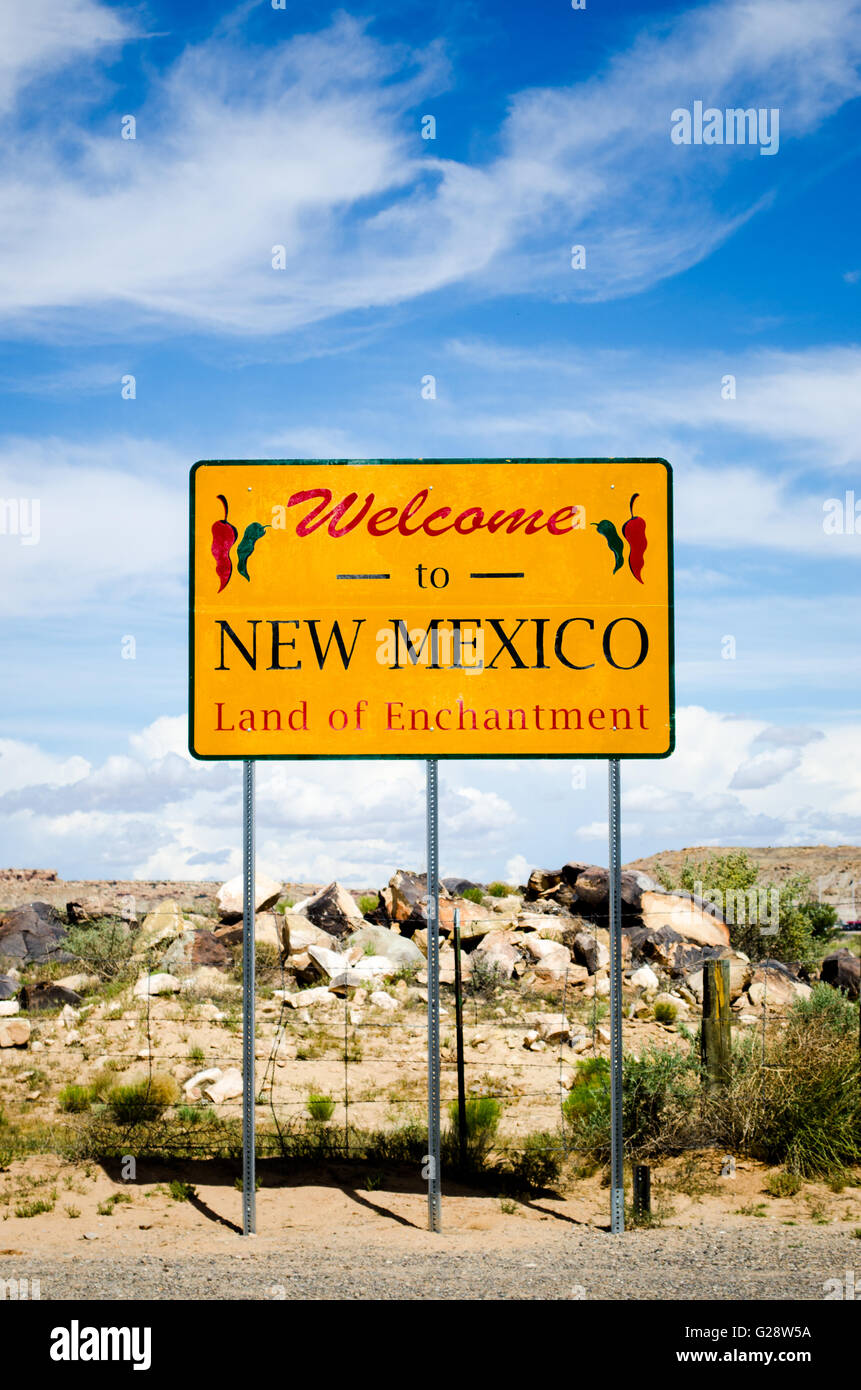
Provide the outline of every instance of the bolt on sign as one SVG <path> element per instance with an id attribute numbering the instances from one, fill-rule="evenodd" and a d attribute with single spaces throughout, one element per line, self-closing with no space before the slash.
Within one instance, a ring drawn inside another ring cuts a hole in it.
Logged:
<path id="1" fill-rule="evenodd" d="M 446 757 L 666 757 L 674 743 L 671 469 L 661 459 L 222 461 L 197 463 L 191 472 L 190 750 L 197 758 Z"/>

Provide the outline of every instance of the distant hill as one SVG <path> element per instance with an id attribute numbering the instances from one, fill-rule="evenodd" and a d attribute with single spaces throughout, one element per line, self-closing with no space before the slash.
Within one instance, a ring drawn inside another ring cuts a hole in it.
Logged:
<path id="1" fill-rule="evenodd" d="M 659 864 L 673 876 L 677 876 L 685 860 L 704 860 L 711 854 L 726 854 L 735 849 L 742 850 L 758 865 L 761 879 L 779 884 L 796 874 L 803 873 L 809 875 L 814 891 L 818 890 L 822 900 L 833 904 L 843 921 L 861 918 L 861 847 L 816 845 L 767 848 L 755 848 L 744 846 L 701 846 L 663 852 L 632 862 L 624 867 L 640 869 L 653 874 Z"/>

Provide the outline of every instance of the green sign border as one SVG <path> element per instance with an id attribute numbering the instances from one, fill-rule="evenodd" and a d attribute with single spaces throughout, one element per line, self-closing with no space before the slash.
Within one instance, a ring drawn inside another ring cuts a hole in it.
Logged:
<path id="1" fill-rule="evenodd" d="M 199 468 L 216 465 L 223 467 L 270 466 L 352 466 L 419 464 L 478 467 L 490 464 L 513 464 L 524 467 L 552 464 L 576 466 L 588 465 L 661 464 L 667 471 L 668 596 L 669 640 L 669 746 L 665 752 L 632 754 L 562 753 L 497 754 L 479 753 L 470 755 L 430 752 L 423 754 L 306 754 L 256 754 L 252 761 L 424 761 L 430 757 L 450 761 L 495 760 L 606 760 L 612 756 L 628 760 L 654 760 L 668 758 L 675 751 L 675 686 L 673 476 L 671 465 L 663 458 L 544 458 L 448 459 L 286 459 L 200 460 L 190 469 L 189 552 L 189 671 L 188 746 L 190 755 L 200 761 L 237 762 L 244 761 L 234 755 L 200 754 L 194 750 L 194 561 L 195 477 Z"/>

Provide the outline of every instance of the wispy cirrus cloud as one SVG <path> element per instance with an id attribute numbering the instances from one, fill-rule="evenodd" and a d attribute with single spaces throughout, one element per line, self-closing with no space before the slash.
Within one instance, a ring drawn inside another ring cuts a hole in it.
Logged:
<path id="1" fill-rule="evenodd" d="M 598 299 L 636 292 L 706 257 L 770 195 L 773 173 L 738 188 L 732 181 L 754 150 L 674 147 L 669 138 L 670 112 L 695 98 L 781 107 L 783 140 L 801 138 L 859 92 L 861 9 L 856 0 L 726 0 L 651 25 L 601 72 L 572 86 L 511 92 L 508 113 L 497 130 L 482 132 L 494 154 L 483 161 L 454 160 L 419 138 L 415 104 L 447 82 L 446 57 L 432 40 L 421 51 L 377 42 L 361 24 L 342 13 L 322 31 L 262 46 L 243 44 L 239 27 L 187 47 L 169 68 L 154 72 L 139 112 L 137 141 L 76 129 L 52 111 L 50 121 L 22 131 L 7 113 L 0 173 L 0 232 L 6 245 L 0 280 L 0 316 L 20 327 L 58 325 L 73 311 L 86 311 L 103 334 L 135 322 L 153 327 L 180 322 L 231 334 L 278 333 L 344 314 L 374 312 L 456 284 L 483 298 L 525 291 L 565 298 Z M 78 0 L 40 60 L 60 65 L 132 31 L 121 11 Z M 589 244 L 588 270 L 574 273 L 568 265 L 571 241 Z M 274 245 L 285 247 L 285 269 L 271 268 Z M 56 255 L 55 227 L 64 228 L 64 255 Z M 23 51 L 14 72 L 26 75 L 29 60 Z"/>
<path id="2" fill-rule="evenodd" d="M 22 90 L 34 79 L 59 70 L 74 62 L 110 51 L 135 36 L 138 30 L 131 11 L 125 13 L 94 0 L 64 0 L 60 6 L 52 0 L 25 0 L 25 3 L 7 3 L 0 8 L 0 112 L 9 110 Z"/>

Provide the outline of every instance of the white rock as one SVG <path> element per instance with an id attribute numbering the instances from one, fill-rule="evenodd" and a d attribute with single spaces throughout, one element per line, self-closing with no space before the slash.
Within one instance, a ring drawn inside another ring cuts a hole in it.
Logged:
<path id="1" fill-rule="evenodd" d="M 370 1004 L 376 1007 L 390 1012 L 396 1011 L 401 1007 L 399 1001 L 394 998 L 386 992 L 377 990 L 372 992 L 369 997 Z"/>
<path id="2" fill-rule="evenodd" d="M 567 1019 L 562 1014 L 540 1020 L 538 1027 L 540 1037 L 549 1043 L 567 1041 L 571 1034 L 571 1028 Z"/>
<path id="3" fill-rule="evenodd" d="M 399 968 L 396 963 L 385 957 L 363 957 L 353 965 L 333 975 L 330 980 L 331 988 L 356 987 L 367 986 L 393 976 Z"/>
<path id="4" fill-rule="evenodd" d="M 307 953 L 321 971 L 325 978 L 330 979 L 336 975 L 343 974 L 348 962 L 343 953 L 325 947 L 311 944 L 307 948 Z"/>
<path id="5" fill-rule="evenodd" d="M 138 959 L 157 946 L 167 945 L 180 936 L 188 927 L 177 902 L 170 899 L 161 903 L 156 910 L 146 915 L 139 934 L 135 939 L 135 948 L 134 957 Z"/>
<path id="6" fill-rule="evenodd" d="M 318 1006 L 325 1003 L 331 1004 L 339 1002 L 327 987 L 322 986 L 297 992 L 292 994 L 284 993 L 283 1002 L 290 1007 L 296 1009 L 304 1009 L 309 1007 Z"/>
<path id="7" fill-rule="evenodd" d="M 198 1015 L 202 1020 L 212 1022 L 223 1022 L 227 1015 L 211 1002 L 204 1002 L 199 1006 Z"/>
<path id="8" fill-rule="evenodd" d="M 298 954 L 312 946 L 321 946 L 335 951 L 338 939 L 313 923 L 303 915 L 296 913 L 294 908 L 284 914 L 284 925 L 289 938 L 290 954 Z"/>
<path id="9" fill-rule="evenodd" d="M 158 974 L 141 976 L 135 985 L 133 992 L 133 996 L 142 998 L 178 993 L 181 987 L 180 981 L 174 976 L 166 973 L 156 973 Z"/>
<path id="10" fill-rule="evenodd" d="M 224 1101 L 242 1096 L 243 1090 L 243 1082 L 242 1073 L 236 1068 L 229 1068 L 218 1081 L 205 1088 L 205 1093 L 213 1103 L 218 1104 Z"/>
<path id="11" fill-rule="evenodd" d="M 65 1028 L 70 1029 L 74 1027 L 80 1018 L 80 1013 L 68 1004 L 64 1004 L 60 1017 L 62 1023 Z"/>
<path id="12" fill-rule="evenodd" d="M 98 987 L 100 983 L 99 977 L 95 975 L 83 974 L 74 974 L 55 981 L 56 985 L 70 990 L 76 993 L 82 993 Z"/>
<path id="13" fill-rule="evenodd" d="M 19 1046 L 25 1046 L 29 1042 L 31 1031 L 30 1021 L 14 1018 L 4 1021 L 0 1020 L 0 1048 Z"/>
<path id="14" fill-rule="evenodd" d="M 559 942 L 535 935 L 526 936 L 524 943 L 526 949 L 535 960 L 540 960 L 550 957 L 558 957 L 562 952 L 566 961 L 570 961 L 570 955 L 566 947 Z"/>
<path id="15" fill-rule="evenodd" d="M 657 990 L 659 987 L 659 981 L 658 977 L 655 973 L 647 964 L 632 973 L 630 977 L 630 984 L 635 987 L 646 990 Z"/>
<path id="16" fill-rule="evenodd" d="M 10 1017 L 18 1014 L 20 1010 L 20 1006 L 17 999 L 13 999 L 0 1002 L 0 1017 Z"/>
<path id="17" fill-rule="evenodd" d="M 220 915 L 223 921 L 232 921 L 241 920 L 243 913 L 243 901 L 244 883 L 242 875 L 238 875 L 222 884 L 216 896 Z M 255 876 L 255 913 L 276 904 L 281 894 L 281 884 L 256 871 Z"/>
<path id="18" fill-rule="evenodd" d="M 187 1080 L 183 1085 L 183 1091 L 187 1094 L 193 1090 L 197 1090 L 206 1083 L 213 1083 L 221 1080 L 224 1074 L 221 1069 L 214 1067 L 199 1072 Z"/>

